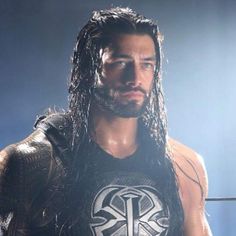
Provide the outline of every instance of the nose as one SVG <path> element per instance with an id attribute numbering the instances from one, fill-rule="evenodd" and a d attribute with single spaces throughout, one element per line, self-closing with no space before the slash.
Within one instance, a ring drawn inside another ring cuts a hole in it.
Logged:
<path id="1" fill-rule="evenodd" d="M 125 78 L 125 83 L 127 86 L 134 87 L 140 86 L 142 83 L 142 79 L 141 81 L 142 76 L 142 72 L 137 64 L 134 63 L 130 63 L 125 73 L 124 80 Z"/>

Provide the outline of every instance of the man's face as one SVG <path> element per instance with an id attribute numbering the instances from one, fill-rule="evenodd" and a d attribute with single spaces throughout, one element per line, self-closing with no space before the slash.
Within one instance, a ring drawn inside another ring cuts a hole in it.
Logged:
<path id="1" fill-rule="evenodd" d="M 154 42 L 150 36 L 145 34 L 144 35 L 134 34 L 120 34 L 114 36 L 111 44 L 102 51 L 101 70 L 98 74 L 97 86 L 94 91 L 95 100 L 99 105 L 115 114 L 116 115 L 122 117 L 136 117 L 141 115 L 145 108 L 149 98 L 150 91 L 152 87 L 156 64 L 156 58 Z"/>

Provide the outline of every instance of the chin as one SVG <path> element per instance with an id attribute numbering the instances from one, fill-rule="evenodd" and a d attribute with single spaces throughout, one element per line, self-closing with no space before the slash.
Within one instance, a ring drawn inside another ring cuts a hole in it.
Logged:
<path id="1" fill-rule="evenodd" d="M 125 105 L 117 104 L 109 108 L 110 112 L 111 112 L 116 115 L 123 118 L 137 118 L 141 116 L 144 113 L 145 109 L 146 106 L 142 105 L 137 105 L 137 104 L 133 102 Z"/>
<path id="2" fill-rule="evenodd" d="M 142 100 L 135 100 L 137 99 L 126 101 L 120 101 L 122 100 L 107 95 L 99 92 L 101 92 L 102 91 L 98 90 L 94 92 L 94 99 L 96 103 L 100 108 L 100 109 L 105 110 L 109 112 L 118 117 L 127 118 L 137 118 L 141 116 L 144 112 L 146 107 L 149 100 L 148 97 Z"/>

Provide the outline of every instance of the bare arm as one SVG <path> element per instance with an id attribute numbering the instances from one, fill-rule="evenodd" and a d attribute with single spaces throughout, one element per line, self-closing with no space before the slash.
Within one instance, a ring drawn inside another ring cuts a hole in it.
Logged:
<path id="1" fill-rule="evenodd" d="M 182 187 L 188 188 L 188 191 L 182 190 L 186 192 L 184 196 L 186 199 L 187 205 L 185 210 L 186 214 L 185 222 L 184 227 L 186 236 L 208 236 L 212 235 L 205 214 L 205 199 L 207 196 L 208 188 L 207 175 L 204 166 L 203 162 L 199 156 L 195 156 L 195 162 L 192 161 L 193 167 L 195 163 L 196 168 L 194 172 L 196 171 L 195 177 L 196 183 L 190 180 L 186 180 L 187 184 Z M 198 180 L 200 185 L 197 184 Z"/>
<path id="2" fill-rule="evenodd" d="M 171 149 L 173 153 L 173 159 L 180 188 L 180 195 L 184 211 L 184 232 L 185 236 L 211 236 L 212 234 L 205 215 L 205 199 L 207 195 L 208 191 L 208 184 L 207 175 L 202 158 L 192 150 L 179 143 L 175 141 L 171 140 Z"/>

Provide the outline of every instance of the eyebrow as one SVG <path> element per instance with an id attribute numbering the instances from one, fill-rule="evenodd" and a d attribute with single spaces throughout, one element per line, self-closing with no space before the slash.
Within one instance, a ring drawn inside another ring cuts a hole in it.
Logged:
<path id="1" fill-rule="evenodd" d="M 126 54 L 113 53 L 112 56 L 114 58 L 122 58 L 129 59 L 132 57 Z M 152 56 L 150 56 L 142 58 L 142 60 L 147 61 L 156 61 L 156 56 L 154 55 Z"/>
<path id="2" fill-rule="evenodd" d="M 156 56 L 150 56 L 152 57 L 147 57 L 143 58 L 143 60 L 148 61 L 156 61 Z"/>

